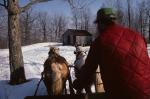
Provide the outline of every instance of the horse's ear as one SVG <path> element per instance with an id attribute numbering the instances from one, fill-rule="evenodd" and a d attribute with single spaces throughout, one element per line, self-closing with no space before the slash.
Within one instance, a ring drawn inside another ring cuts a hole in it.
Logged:
<path id="1" fill-rule="evenodd" d="M 53 48 L 50 44 L 49 49 L 48 55 L 50 55 L 51 51 L 52 53 Z"/>

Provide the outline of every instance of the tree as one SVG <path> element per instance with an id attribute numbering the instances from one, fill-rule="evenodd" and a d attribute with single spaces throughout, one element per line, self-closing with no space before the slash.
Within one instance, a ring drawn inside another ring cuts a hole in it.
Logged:
<path id="1" fill-rule="evenodd" d="M 128 25 L 130 29 L 131 27 L 131 5 L 130 0 L 127 0 L 127 6 L 128 18 Z"/>
<path id="2" fill-rule="evenodd" d="M 139 13 L 138 17 L 139 15 L 139 20 L 138 23 L 139 21 L 139 26 L 140 30 L 139 30 L 144 37 L 144 27 L 145 29 L 144 25 L 145 11 L 145 1 L 142 1 L 139 5 L 138 9 L 139 11 L 138 15 Z"/>
<path id="3" fill-rule="evenodd" d="M 31 9 L 21 14 L 20 23 L 22 24 L 20 24 L 22 36 L 22 45 L 26 45 L 31 44 L 32 40 L 31 38 L 32 36 L 32 31 L 31 31 L 34 25 L 34 21 L 38 18 L 36 18 L 36 14 L 32 12 L 34 11 Z"/>
<path id="4" fill-rule="evenodd" d="M 73 25 L 75 29 L 88 30 L 89 30 L 90 24 L 91 13 L 89 7 L 88 6 L 96 1 L 94 0 L 68 0 L 68 2 L 70 5 L 72 12 L 72 17 Z"/>
<path id="5" fill-rule="evenodd" d="M 5 8 L 4 8 L 0 6 L 0 48 L 7 48 L 7 41 L 8 43 L 7 36 L 7 14 Z"/>
<path id="6" fill-rule="evenodd" d="M 67 0 L 72 10 L 73 9 L 82 9 L 88 6 L 94 2 L 96 1 L 94 0 Z"/>
<path id="7" fill-rule="evenodd" d="M 116 5 L 117 14 L 117 18 L 118 22 L 124 25 L 125 24 L 124 19 L 124 14 L 122 5 L 122 1 L 118 0 L 116 0 L 115 5 L 116 3 L 115 7 Z"/>
<path id="8" fill-rule="evenodd" d="M 64 15 L 55 14 L 55 15 L 51 17 L 50 25 L 49 26 L 49 30 L 52 37 L 52 41 L 61 41 L 62 34 L 64 33 L 67 27 L 67 23 L 66 18 Z"/>
<path id="9" fill-rule="evenodd" d="M 146 8 L 146 12 L 147 18 L 148 22 L 147 20 L 148 27 L 145 28 L 148 28 L 148 34 L 149 38 L 148 36 L 148 42 L 150 42 L 150 5 L 149 7 L 150 1 L 148 0 L 147 0 L 146 4 L 147 4 Z"/>
<path id="10" fill-rule="evenodd" d="M 47 34 L 48 26 L 49 22 L 48 24 L 49 20 L 48 17 L 49 17 L 47 13 L 46 12 L 42 12 L 38 14 L 38 18 L 39 24 L 41 28 L 41 31 L 43 35 L 43 41 L 47 41 Z"/>
<path id="11" fill-rule="evenodd" d="M 73 27 L 74 25 L 75 29 L 78 29 L 79 25 L 79 19 L 80 15 L 79 14 L 79 10 L 77 9 L 72 9 L 72 14 L 73 18 L 72 16 L 73 23 Z"/>
<path id="12" fill-rule="evenodd" d="M 9 45 L 9 56 L 10 72 L 10 84 L 19 84 L 25 82 L 26 80 L 25 74 L 24 67 L 23 57 L 21 47 L 21 35 L 19 27 L 20 27 L 19 19 L 19 15 L 20 13 L 25 11 L 29 9 L 33 4 L 43 2 L 50 1 L 52 0 L 31 0 L 28 4 L 23 7 L 20 7 L 19 4 L 19 0 L 1 0 L 0 2 L 0 6 L 2 6 L 7 10 L 8 14 L 8 29 Z"/>
<path id="13" fill-rule="evenodd" d="M 73 21 L 73 25 L 74 25 L 76 29 L 87 30 L 88 31 L 90 27 L 91 22 L 90 24 L 91 21 L 90 18 L 91 20 L 91 13 L 89 8 L 86 7 L 82 9 L 73 9 L 73 14 L 72 12 L 73 18 L 72 16 Z"/>
<path id="14" fill-rule="evenodd" d="M 83 24 L 83 29 L 89 31 L 90 26 L 91 22 L 90 24 L 91 20 L 90 21 L 91 17 L 91 13 L 89 8 L 84 8 L 81 13 L 82 15 L 83 22 L 81 20 L 81 24 L 82 22 Z"/>

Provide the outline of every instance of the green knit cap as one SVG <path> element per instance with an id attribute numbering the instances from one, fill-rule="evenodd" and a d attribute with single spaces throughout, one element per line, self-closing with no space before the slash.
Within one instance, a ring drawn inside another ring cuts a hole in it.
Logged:
<path id="1" fill-rule="evenodd" d="M 98 10 L 97 15 L 97 19 L 96 17 L 95 23 L 96 23 L 102 18 L 109 18 L 116 19 L 116 12 L 111 8 L 100 8 L 102 9 Z"/>

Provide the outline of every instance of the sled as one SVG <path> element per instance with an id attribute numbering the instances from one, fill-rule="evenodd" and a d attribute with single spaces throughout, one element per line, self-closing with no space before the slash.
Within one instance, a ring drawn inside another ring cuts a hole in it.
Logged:
<path id="1" fill-rule="evenodd" d="M 106 95 L 103 93 L 94 93 L 92 94 L 87 95 L 83 94 L 77 95 L 78 94 L 73 95 L 69 95 L 68 93 L 68 95 L 54 96 L 28 96 L 23 99 L 106 99 Z"/>

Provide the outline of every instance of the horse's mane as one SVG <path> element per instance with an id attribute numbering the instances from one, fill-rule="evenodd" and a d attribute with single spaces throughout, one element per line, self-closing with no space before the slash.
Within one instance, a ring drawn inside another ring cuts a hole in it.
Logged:
<path id="1" fill-rule="evenodd" d="M 54 52 L 55 51 L 50 50 L 48 54 L 50 55 L 48 57 L 44 64 L 44 68 L 45 70 L 49 70 L 49 66 L 53 63 L 61 63 L 59 64 L 65 63 L 68 67 L 68 64 L 65 58 L 60 55 L 59 54 Z"/>

